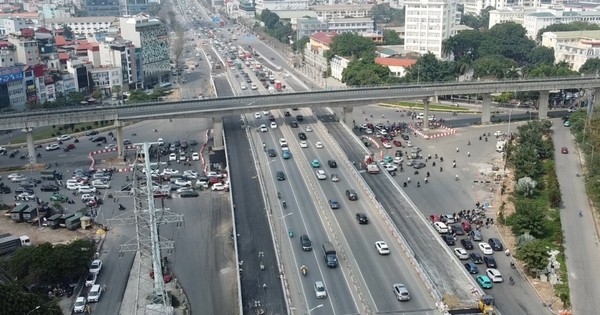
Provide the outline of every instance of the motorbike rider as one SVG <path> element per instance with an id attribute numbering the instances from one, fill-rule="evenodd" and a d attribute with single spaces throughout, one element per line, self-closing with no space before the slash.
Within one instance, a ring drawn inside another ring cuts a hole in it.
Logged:
<path id="1" fill-rule="evenodd" d="M 306 275 L 308 271 L 307 266 L 303 265 L 302 265 L 300 269 L 304 276 L 305 275 Z"/>
<path id="2" fill-rule="evenodd" d="M 287 204 L 285 200 L 282 202 L 283 207 L 286 208 L 287 206 Z"/>

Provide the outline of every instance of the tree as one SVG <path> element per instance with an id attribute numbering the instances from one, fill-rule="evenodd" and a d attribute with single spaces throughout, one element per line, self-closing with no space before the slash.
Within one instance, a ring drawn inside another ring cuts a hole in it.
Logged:
<path id="1" fill-rule="evenodd" d="M 570 69 L 569 65 L 562 63 L 558 64 L 554 65 L 543 64 L 536 67 L 531 68 L 526 75 L 531 78 L 550 77 L 558 77 L 577 76 L 580 74 Z"/>
<path id="2" fill-rule="evenodd" d="M 376 46 L 371 40 L 360 35 L 355 33 L 344 33 L 334 37 L 330 49 L 331 53 L 340 56 L 349 57 L 353 57 L 358 59 L 362 57 L 366 54 L 372 54 L 375 50 Z"/>
<path id="3" fill-rule="evenodd" d="M 521 193 L 522 195 L 527 197 L 532 196 L 537 185 L 537 182 L 529 177 L 524 177 L 518 179 L 516 187 L 517 192 Z"/>
<path id="4" fill-rule="evenodd" d="M 371 13 L 376 24 L 389 23 L 401 26 L 405 24 L 405 8 L 399 9 L 392 8 L 387 4 L 381 4 L 373 6 Z"/>
<path id="5" fill-rule="evenodd" d="M 508 218 L 507 222 L 511 227 L 514 234 L 517 235 L 528 233 L 537 238 L 542 238 L 546 235 L 545 224 L 545 205 L 538 203 L 536 199 L 517 198 L 515 201 L 516 212 Z"/>
<path id="6" fill-rule="evenodd" d="M 522 26 L 513 22 L 508 22 L 493 26 L 489 31 L 485 32 L 485 38 L 479 47 L 478 52 L 480 56 L 491 55 L 501 55 L 507 58 L 515 61 L 520 65 L 526 64 L 528 60 L 527 57 L 529 52 L 534 48 L 536 44 L 528 38 L 525 28 Z"/>
<path id="7" fill-rule="evenodd" d="M 447 56 L 451 52 L 457 58 L 467 57 L 471 59 L 471 60 L 475 60 L 479 58 L 479 47 L 486 37 L 486 33 L 478 31 L 472 30 L 466 30 L 468 31 L 463 31 L 454 36 L 447 39 L 442 43 L 442 49 Z"/>
<path id="8" fill-rule="evenodd" d="M 70 26 L 66 25 L 68 24 L 63 24 L 62 27 L 65 39 L 69 40 L 73 40 L 74 39 L 74 35 L 73 31 Z"/>
<path id="9" fill-rule="evenodd" d="M 442 82 L 455 80 L 460 73 L 456 63 L 438 60 L 433 53 L 427 53 L 417 60 L 415 64 L 407 69 L 404 79 L 405 82 Z"/>
<path id="10" fill-rule="evenodd" d="M 390 74 L 389 68 L 375 63 L 373 58 L 364 58 L 351 61 L 348 66 L 343 72 L 341 80 L 350 86 L 366 86 L 379 85 L 387 82 L 389 78 Z"/>
<path id="11" fill-rule="evenodd" d="M 82 92 L 76 91 L 73 92 L 69 92 L 67 95 L 67 100 L 70 104 L 71 105 L 79 105 L 81 101 L 85 100 L 85 96 Z"/>
<path id="12" fill-rule="evenodd" d="M 498 55 L 494 56 L 485 56 L 480 58 L 475 61 L 473 65 L 474 69 L 474 77 L 479 78 L 486 78 L 503 79 L 507 77 L 510 70 L 517 67 L 517 63 L 513 60 Z"/>
<path id="13" fill-rule="evenodd" d="M 295 43 L 295 50 L 298 51 L 303 51 L 306 46 L 306 45 L 310 40 L 311 39 L 307 36 L 305 36 L 300 39 L 301 40 L 296 40 Z"/>
<path id="14" fill-rule="evenodd" d="M 579 72 L 583 74 L 590 75 L 598 75 L 598 74 L 600 70 L 600 58 L 590 58 L 592 59 L 587 59 L 585 63 L 580 67 Z"/>
<path id="15" fill-rule="evenodd" d="M 58 300 L 55 300 L 48 303 L 46 301 L 42 296 L 32 293 L 26 291 L 23 286 L 11 284 L 2 284 L 0 287 L 0 296 L 3 296 L 0 300 L 0 308 L 3 314 L 36 314 L 59 315 L 63 314 L 58 304 Z M 39 307 L 36 312 L 31 312 L 31 311 Z"/>
<path id="16" fill-rule="evenodd" d="M 542 241 L 538 240 L 534 240 L 517 249 L 516 257 L 525 263 L 526 270 L 530 273 L 540 270 L 543 270 L 548 264 L 548 260 L 550 255 L 548 253 L 548 249 Z"/>
<path id="17" fill-rule="evenodd" d="M 384 45 L 400 45 L 404 43 L 403 39 L 400 38 L 396 31 L 387 29 L 386 28 L 383 32 L 384 41 Z"/>
<path id="18" fill-rule="evenodd" d="M 151 4 L 150 2 L 148 9 L 148 13 L 152 16 L 158 16 L 159 13 L 162 8 L 161 3 L 153 2 Z"/>
<path id="19" fill-rule="evenodd" d="M 489 12 L 495 8 L 493 6 L 489 6 L 481 10 L 480 15 L 475 16 L 468 14 L 463 14 L 461 18 L 461 24 L 468 26 L 476 30 L 483 29 L 487 29 L 489 25 Z"/>
<path id="20" fill-rule="evenodd" d="M 539 158 L 537 151 L 534 147 L 528 143 L 522 143 L 518 146 L 516 146 L 512 152 L 512 156 L 511 160 L 515 168 L 515 178 L 525 177 L 538 178 L 543 174 L 542 164 Z"/>
<path id="21" fill-rule="evenodd" d="M 150 97 L 145 91 L 141 90 L 134 90 L 132 91 L 131 91 L 129 96 L 127 100 L 128 102 L 133 103 L 148 102 L 150 99 Z"/>
<path id="22" fill-rule="evenodd" d="M 102 97 L 102 92 L 99 90 L 94 90 L 91 95 L 93 95 L 91 96 L 97 100 L 101 99 Z"/>
<path id="23" fill-rule="evenodd" d="M 260 21 L 261 21 L 265 24 L 265 28 L 268 30 L 274 28 L 276 23 L 279 22 L 279 16 L 275 13 L 267 9 L 266 9 L 261 12 L 260 17 Z"/>
<path id="24" fill-rule="evenodd" d="M 532 49 L 529 53 L 527 57 L 529 64 L 535 66 L 543 64 L 547 64 L 550 65 L 554 64 L 555 59 L 554 54 L 554 49 L 549 47 L 541 46 L 537 46 Z"/>
<path id="25" fill-rule="evenodd" d="M 572 31 L 595 30 L 600 30 L 600 25 L 581 21 L 571 22 L 573 23 L 564 24 L 562 23 L 550 25 L 539 30 L 536 36 L 537 41 L 542 41 L 542 35 L 546 32 L 551 32 Z"/>

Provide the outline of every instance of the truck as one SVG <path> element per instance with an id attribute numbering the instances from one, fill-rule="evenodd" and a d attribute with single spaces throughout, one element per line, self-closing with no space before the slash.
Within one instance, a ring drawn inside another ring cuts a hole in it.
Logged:
<path id="1" fill-rule="evenodd" d="M 13 252 L 22 247 L 27 246 L 31 246 L 31 242 L 29 236 L 13 236 L 9 234 L 0 235 L 0 255 L 8 254 Z"/>
<path id="2" fill-rule="evenodd" d="M 496 151 L 500 153 L 505 151 L 505 149 L 507 141 L 505 140 L 498 140 L 496 144 Z"/>
<path id="3" fill-rule="evenodd" d="M 17 222 L 20 222 L 24 220 L 23 216 L 23 212 L 27 209 L 28 209 L 30 205 L 28 204 L 25 203 L 18 205 L 9 212 L 10 214 L 11 219 Z"/>
<path id="4" fill-rule="evenodd" d="M 376 163 L 371 155 L 365 155 L 364 162 L 366 166 L 368 174 L 378 174 L 380 170 Z"/>
<path id="5" fill-rule="evenodd" d="M 81 227 L 81 220 L 82 216 L 80 214 L 76 214 L 76 215 L 70 217 L 65 220 L 65 227 L 70 230 L 75 230 Z"/>
<path id="6" fill-rule="evenodd" d="M 277 91 L 281 91 L 282 89 L 282 85 L 281 81 L 277 80 L 275 80 L 275 88 Z"/>
<path id="7" fill-rule="evenodd" d="M 55 170 L 46 170 L 41 172 L 41 179 L 48 180 L 62 180 L 62 173 L 58 172 Z"/>
<path id="8" fill-rule="evenodd" d="M 338 263 L 338 260 L 336 251 L 332 243 L 330 242 L 324 242 L 322 245 L 324 253 L 324 258 L 326 263 L 329 268 L 333 268 L 337 267 Z"/>

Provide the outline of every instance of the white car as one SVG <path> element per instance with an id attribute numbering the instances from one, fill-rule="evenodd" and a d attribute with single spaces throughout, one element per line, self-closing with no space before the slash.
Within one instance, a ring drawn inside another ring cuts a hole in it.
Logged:
<path id="1" fill-rule="evenodd" d="M 228 187 L 222 183 L 216 183 L 212 185 L 211 190 L 216 191 L 223 191 Z"/>
<path id="2" fill-rule="evenodd" d="M 327 176 L 324 170 L 317 170 L 316 173 L 316 175 L 319 180 L 323 180 L 327 179 Z"/>
<path id="3" fill-rule="evenodd" d="M 110 184 L 101 180 L 96 180 L 92 182 L 92 186 L 98 189 L 110 189 Z"/>
<path id="4" fill-rule="evenodd" d="M 311 126 L 307 126 L 306 129 L 307 132 L 312 132 L 313 130 Z"/>
<path id="5" fill-rule="evenodd" d="M 466 260 L 469 259 L 468 252 L 463 248 L 455 248 L 454 250 L 454 254 L 456 255 L 458 259 L 462 260 Z"/>
<path id="6" fill-rule="evenodd" d="M 280 138 L 279 143 L 281 147 L 287 147 L 288 145 L 287 140 L 283 138 Z"/>
<path id="7" fill-rule="evenodd" d="M 165 143 L 164 139 L 162 138 L 158 138 L 158 139 L 157 141 L 159 146 L 163 146 Z"/>
<path id="8" fill-rule="evenodd" d="M 401 157 L 394 157 L 393 162 L 395 164 L 401 164 L 403 162 L 403 158 Z"/>
<path id="9" fill-rule="evenodd" d="M 78 193 L 86 194 L 91 193 L 96 193 L 97 189 L 95 187 L 85 186 L 79 186 L 77 190 L 78 190 Z"/>
<path id="10" fill-rule="evenodd" d="M 308 143 L 305 141 L 300 141 L 299 144 L 301 148 L 306 148 L 308 147 Z"/>
<path id="11" fill-rule="evenodd" d="M 24 177 L 24 175 L 19 173 L 12 173 L 8 175 L 7 178 L 10 179 L 21 177 Z"/>
<path id="12" fill-rule="evenodd" d="M 260 125 L 259 130 L 261 132 L 268 132 L 268 129 L 266 125 L 265 124 L 261 124 L 263 125 Z"/>
<path id="13" fill-rule="evenodd" d="M 267 110 L 264 110 L 263 113 L 263 115 L 267 116 L 271 113 Z"/>
<path id="14" fill-rule="evenodd" d="M 169 161 L 175 161 L 177 160 L 177 156 L 176 153 L 171 153 L 169 156 Z"/>
<path id="15" fill-rule="evenodd" d="M 82 202 L 87 202 L 91 200 L 93 201 L 94 199 L 94 195 L 88 194 L 83 194 L 81 197 Z"/>
<path id="16" fill-rule="evenodd" d="M 88 273 L 88 277 L 87 275 L 85 285 L 86 287 L 90 287 L 94 285 L 97 279 L 97 274 L 93 273 Z"/>
<path id="17" fill-rule="evenodd" d="M 193 183 L 189 180 L 181 179 L 176 179 L 174 183 L 175 185 L 180 186 L 191 186 L 192 184 Z"/>
<path id="18" fill-rule="evenodd" d="M 76 301 L 74 305 L 74 313 L 84 313 L 86 304 L 86 298 L 84 297 L 77 297 Z"/>
<path id="19" fill-rule="evenodd" d="M 200 158 L 199 153 L 195 152 L 193 153 L 192 154 L 192 159 L 193 161 L 197 161 L 201 159 Z"/>
<path id="20" fill-rule="evenodd" d="M 253 83 L 252 85 L 251 83 L 251 90 L 257 90 L 257 86 Z"/>
<path id="21" fill-rule="evenodd" d="M 503 132 L 501 131 L 496 131 L 494 134 L 494 136 L 498 137 L 503 135 Z"/>
<path id="22" fill-rule="evenodd" d="M 380 255 L 388 255 L 390 252 L 388 245 L 383 241 L 378 241 L 374 243 L 377 250 Z"/>
<path id="23" fill-rule="evenodd" d="M 272 122 L 271 121 L 270 126 L 272 129 L 276 129 L 278 126 L 276 122 Z"/>
<path id="24" fill-rule="evenodd" d="M 443 234 L 448 233 L 448 227 L 442 222 L 437 221 L 439 222 L 434 222 L 434 227 L 438 233 Z"/>
<path id="25" fill-rule="evenodd" d="M 162 174 L 165 175 L 172 175 L 177 174 L 180 172 L 177 170 L 167 168 L 163 170 Z"/>
<path id="26" fill-rule="evenodd" d="M 187 157 L 185 154 L 186 153 L 182 153 L 180 152 L 179 160 L 182 161 L 186 161 Z"/>
<path id="27" fill-rule="evenodd" d="M 87 301 L 90 302 L 98 302 L 100 297 L 102 293 L 102 289 L 100 285 L 98 284 L 94 284 L 89 291 Z"/>
<path id="28" fill-rule="evenodd" d="M 195 179 L 199 176 L 198 172 L 191 170 L 185 170 L 182 175 L 185 177 Z"/>
<path id="29" fill-rule="evenodd" d="M 92 273 L 98 274 L 101 270 L 102 266 L 102 261 L 98 259 L 97 259 L 93 261 L 90 267 L 89 272 Z"/>
<path id="30" fill-rule="evenodd" d="M 412 141 L 408 140 L 407 142 L 406 140 L 406 146 L 409 147 L 413 147 Z"/>
<path id="31" fill-rule="evenodd" d="M 390 141 L 385 141 L 382 143 L 383 147 L 388 149 L 392 148 L 392 145 L 388 142 Z"/>
<path id="32" fill-rule="evenodd" d="M 315 145 L 316 148 L 322 148 L 324 147 L 322 142 L 316 142 Z"/>
<path id="33" fill-rule="evenodd" d="M 60 149 L 60 146 L 57 144 L 49 144 L 49 145 L 45 147 L 46 152 L 47 151 L 51 151 Z"/>
<path id="34" fill-rule="evenodd" d="M 16 196 L 17 200 L 27 201 L 35 199 L 35 195 L 28 192 L 24 192 Z"/>
<path id="35" fill-rule="evenodd" d="M 57 137 L 56 141 L 66 141 L 72 138 L 71 137 L 70 135 L 62 135 L 58 137 Z"/>
<path id="36" fill-rule="evenodd" d="M 478 244 L 479 248 L 484 255 L 491 255 L 493 254 L 493 250 L 491 246 L 487 243 L 483 242 L 481 242 Z"/>
<path id="37" fill-rule="evenodd" d="M 383 167 L 386 171 L 391 172 L 395 171 L 397 170 L 397 166 L 396 166 L 392 164 L 384 164 Z"/>
<path id="38" fill-rule="evenodd" d="M 260 119 L 261 117 L 261 115 L 258 111 L 256 114 L 255 112 L 254 118 L 256 119 Z"/>
<path id="39" fill-rule="evenodd" d="M 115 145 L 117 144 L 107 144 L 109 145 L 105 146 L 105 149 L 108 149 L 106 150 L 118 147 Z"/>
<path id="40" fill-rule="evenodd" d="M 314 285 L 314 289 L 316 297 L 316 298 L 321 299 L 326 298 L 327 296 L 327 292 L 325 287 L 322 281 L 316 281 Z"/>
<path id="41" fill-rule="evenodd" d="M 490 279 L 491 281 L 495 283 L 499 283 L 503 282 L 503 279 L 501 274 L 497 269 L 489 268 L 491 269 L 486 269 L 486 274 Z"/>
<path id="42" fill-rule="evenodd" d="M 246 85 L 242 83 L 241 85 L 241 89 L 244 90 L 247 88 Z"/>

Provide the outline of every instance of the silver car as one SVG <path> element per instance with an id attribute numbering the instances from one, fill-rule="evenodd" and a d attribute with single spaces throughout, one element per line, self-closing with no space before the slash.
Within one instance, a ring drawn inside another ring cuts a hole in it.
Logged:
<path id="1" fill-rule="evenodd" d="M 316 281 L 314 285 L 314 289 L 316 297 L 316 298 L 321 299 L 326 298 L 327 296 L 327 292 L 325 287 L 322 281 Z"/>
<path id="2" fill-rule="evenodd" d="M 395 294 L 397 299 L 400 301 L 406 301 L 410 300 L 410 294 L 408 290 L 404 284 L 394 284 L 393 286 L 393 290 Z"/>

